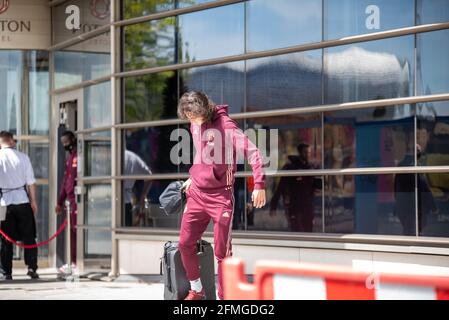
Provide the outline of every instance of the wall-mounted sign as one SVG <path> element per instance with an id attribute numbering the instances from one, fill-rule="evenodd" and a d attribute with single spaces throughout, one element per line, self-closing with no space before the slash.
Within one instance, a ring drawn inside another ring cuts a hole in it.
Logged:
<path id="1" fill-rule="evenodd" d="M 47 49 L 51 43 L 51 21 L 50 8 L 47 0 L 0 0 L 0 49 Z"/>
<path id="2" fill-rule="evenodd" d="M 57 44 L 69 39 L 94 30 L 104 25 L 109 24 L 110 18 L 111 0 L 70 0 L 54 7 L 52 12 L 53 26 L 53 44 Z M 75 50 L 91 52 L 102 52 L 100 53 L 110 52 L 110 42 L 108 34 L 103 34 L 69 50 Z"/>

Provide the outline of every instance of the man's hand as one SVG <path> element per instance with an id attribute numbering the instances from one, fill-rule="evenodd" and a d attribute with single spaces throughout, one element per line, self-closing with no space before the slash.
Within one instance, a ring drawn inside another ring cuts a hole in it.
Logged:
<path id="1" fill-rule="evenodd" d="M 36 215 L 38 211 L 38 209 L 36 201 L 32 201 L 31 203 L 31 207 L 34 214 Z"/>
<path id="2" fill-rule="evenodd" d="M 182 190 L 185 192 L 189 189 L 192 182 L 190 178 L 184 182 L 182 186 Z"/>
<path id="3" fill-rule="evenodd" d="M 254 190 L 252 194 L 252 201 L 255 208 L 262 208 L 266 203 L 266 195 L 265 190 L 261 189 L 263 190 Z"/>
<path id="4" fill-rule="evenodd" d="M 60 205 L 56 205 L 55 209 L 55 213 L 58 215 L 61 214 L 62 210 L 61 206 Z"/>

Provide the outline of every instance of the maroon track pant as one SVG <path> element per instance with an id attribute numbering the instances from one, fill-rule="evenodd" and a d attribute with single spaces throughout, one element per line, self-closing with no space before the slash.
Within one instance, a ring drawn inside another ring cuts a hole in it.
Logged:
<path id="1" fill-rule="evenodd" d="M 232 188 L 212 193 L 206 193 L 199 190 L 192 184 L 187 192 L 187 201 L 182 220 L 179 245 L 182 261 L 187 273 L 187 278 L 191 281 L 200 278 L 199 263 L 199 259 L 197 255 L 197 248 L 196 244 L 201 238 L 211 219 L 214 224 L 214 253 L 218 263 L 218 297 L 223 300 L 223 285 L 222 268 L 221 263 L 225 257 L 232 255 L 231 240 L 231 235 L 234 201 L 233 192 Z"/>

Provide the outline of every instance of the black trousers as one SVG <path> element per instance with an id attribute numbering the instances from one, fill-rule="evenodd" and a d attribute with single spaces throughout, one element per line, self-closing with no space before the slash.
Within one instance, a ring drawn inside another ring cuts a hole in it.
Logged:
<path id="1" fill-rule="evenodd" d="M 3 231 L 15 240 L 21 240 L 26 245 L 31 245 L 36 243 L 36 226 L 34 214 L 30 204 L 26 203 L 27 204 L 11 205 L 7 207 L 6 219 L 0 224 Z M 9 242 L 2 236 L 1 247 L 1 262 L 4 274 L 9 275 L 13 274 L 12 273 L 13 244 Z M 37 270 L 37 248 L 25 249 L 25 263 L 30 269 Z"/>

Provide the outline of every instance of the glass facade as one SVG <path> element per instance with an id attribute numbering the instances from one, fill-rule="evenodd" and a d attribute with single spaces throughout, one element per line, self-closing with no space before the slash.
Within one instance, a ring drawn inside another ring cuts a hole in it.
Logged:
<path id="1" fill-rule="evenodd" d="M 276 129 L 278 133 L 277 173 L 266 178 L 267 206 L 256 210 L 251 205 L 252 178 L 242 173 L 251 168 L 239 164 L 234 194 L 236 200 L 233 228 L 245 235 L 253 232 L 281 232 L 292 236 L 313 234 L 325 236 L 348 234 L 390 236 L 449 237 L 449 180 L 445 172 L 436 173 L 437 167 L 449 165 L 449 101 L 391 104 L 352 108 L 351 104 L 449 93 L 449 29 L 376 38 L 369 37 L 375 33 L 449 21 L 449 0 L 377 0 L 247 0 L 229 4 L 209 0 L 123 0 L 118 2 L 70 0 L 51 5 L 52 17 L 51 43 L 58 46 L 49 50 L 0 50 L 0 130 L 9 130 L 17 136 L 18 148 L 30 154 L 38 180 L 38 193 L 41 210 L 38 219 L 39 241 L 48 236 L 56 187 L 49 183 L 57 168 L 51 166 L 59 142 L 50 137 L 56 136 L 59 105 L 49 105 L 66 95 L 77 93 L 75 113 L 80 152 L 79 182 L 83 189 L 82 204 L 84 257 L 107 257 L 112 253 L 110 227 L 114 225 L 114 214 L 124 233 L 140 228 L 149 233 L 156 229 L 179 230 L 181 216 L 166 216 L 159 207 L 159 195 L 171 181 L 187 177 L 188 165 L 171 163 L 170 156 L 177 141 L 171 140 L 173 130 L 190 128 L 177 118 L 177 104 L 181 95 L 188 90 L 203 90 L 218 104 L 229 104 L 229 114 L 236 116 L 241 129 Z M 65 10 L 69 4 L 81 9 L 80 29 L 69 31 L 65 26 Z M 116 39 L 111 40 L 110 20 L 123 20 L 115 27 Z M 363 41 L 341 42 L 353 36 L 364 36 Z M 111 5 L 119 4 L 116 17 L 111 17 Z M 41 249 L 42 256 L 48 255 L 48 247 Z M 112 206 L 114 196 L 122 202 Z M 112 186 L 117 180 L 119 195 Z M 333 40 L 330 45 L 322 45 L 325 40 Z M 306 164 L 297 162 L 299 158 L 307 160 Z M 417 170 L 428 169 L 428 174 Z"/>
<path id="2" fill-rule="evenodd" d="M 36 218 L 37 230 L 37 241 L 47 240 L 49 233 L 49 224 L 50 218 L 49 207 L 49 131 L 50 97 L 48 93 L 50 86 L 49 63 L 49 53 L 45 51 L 31 50 L 0 50 L 0 83 L 2 83 L 0 90 L 0 130 L 7 130 L 13 133 L 17 142 L 17 149 L 29 155 L 37 181 L 37 202 L 39 206 Z M 48 246 L 43 246 L 38 250 L 39 258 L 48 258 Z M 19 249 L 18 254 L 22 255 L 23 251 Z"/>
<path id="3" fill-rule="evenodd" d="M 283 173 L 267 179 L 267 207 L 254 210 L 251 205 L 251 178 L 238 178 L 235 185 L 236 201 L 234 229 L 343 234 L 412 235 L 443 236 L 449 234 L 444 223 L 449 214 L 447 210 L 428 209 L 430 199 L 436 196 L 435 181 L 430 174 L 382 174 L 382 168 L 422 166 L 421 152 L 426 146 L 419 140 L 431 138 L 421 127 L 435 127 L 419 115 L 424 108 L 414 103 L 371 108 L 342 110 L 276 117 L 246 118 L 238 123 L 244 128 L 278 129 L 279 135 L 279 170 L 330 170 L 377 168 L 379 173 L 366 175 L 334 174 L 283 177 Z M 176 97 L 189 90 L 203 90 L 216 102 L 230 104 L 230 113 L 275 111 L 281 109 L 315 107 L 325 105 L 408 97 L 447 92 L 446 51 L 447 29 L 413 35 L 409 35 L 247 60 L 243 56 L 241 61 L 190 68 L 175 68 L 171 71 L 125 78 L 124 123 L 136 123 L 136 129 L 123 129 L 126 151 L 135 151 L 152 173 L 174 174 L 188 169 L 173 165 L 167 159 L 174 142 L 167 139 L 176 126 L 139 127 L 138 122 L 176 119 Z M 278 1 L 253 0 L 189 13 L 124 27 L 142 29 L 142 34 L 124 31 L 132 38 L 123 42 L 125 57 L 125 70 L 163 66 L 223 58 L 248 53 L 294 46 L 409 27 L 419 24 L 445 20 L 444 0 L 434 4 L 427 1 L 379 1 L 374 4 L 368 1 L 342 1 L 324 0 Z M 175 4 L 166 1 L 143 12 L 139 1 L 125 1 L 126 5 L 135 6 L 134 14 L 140 15 L 178 8 Z M 308 163 L 306 167 L 297 165 L 300 144 L 307 145 Z M 133 43 L 141 37 L 148 40 L 134 55 Z M 440 157 L 426 165 L 449 165 Z M 179 229 L 179 219 L 173 219 L 171 228 Z M 167 62 L 159 59 L 157 54 L 163 51 Z M 437 130 L 442 130 L 444 120 L 440 119 Z M 442 6 L 442 12 L 435 11 L 435 6 Z M 139 189 L 134 197 L 139 203 Z M 140 60 L 131 66 L 127 61 Z M 426 216 L 428 212 L 434 212 L 430 219 Z M 140 54 L 140 50 L 147 50 L 148 54 Z M 414 143 L 419 142 L 419 154 Z M 424 222 L 431 219 L 432 227 Z"/>

